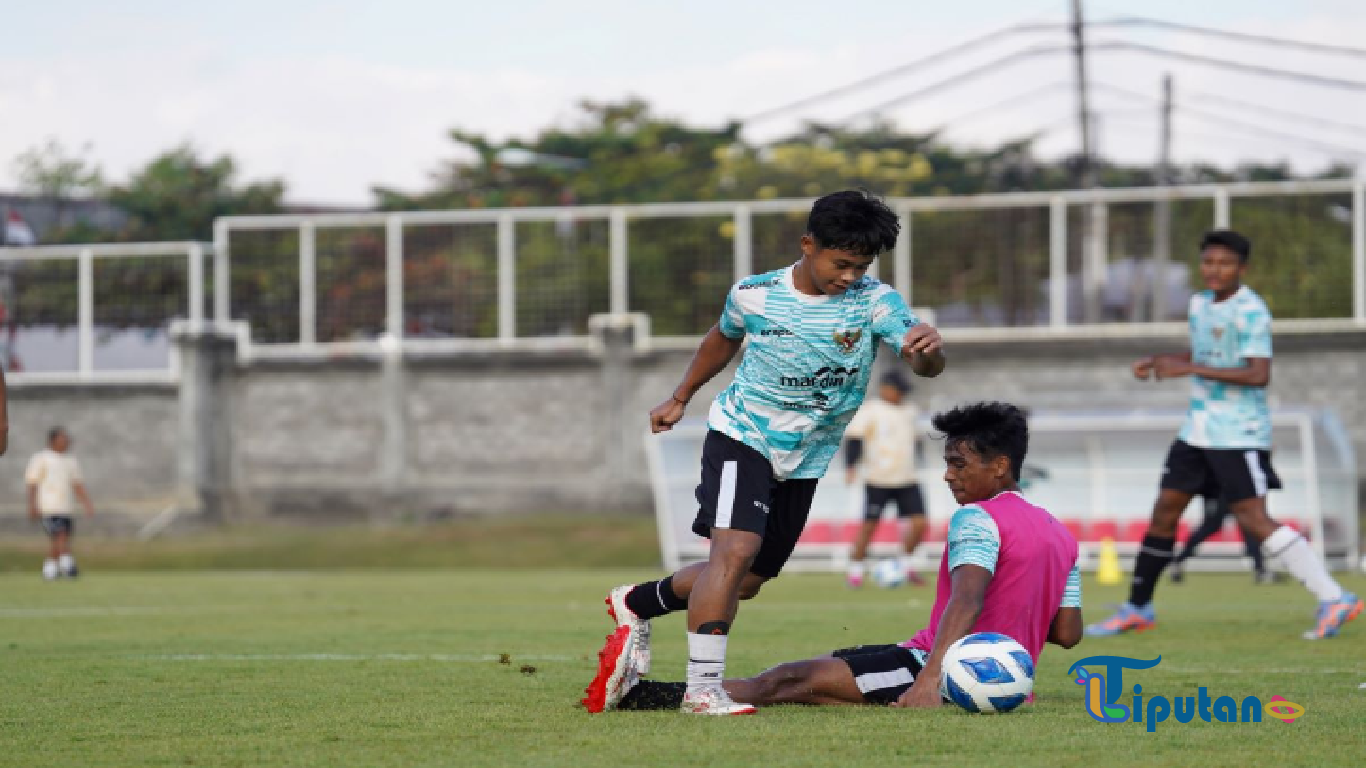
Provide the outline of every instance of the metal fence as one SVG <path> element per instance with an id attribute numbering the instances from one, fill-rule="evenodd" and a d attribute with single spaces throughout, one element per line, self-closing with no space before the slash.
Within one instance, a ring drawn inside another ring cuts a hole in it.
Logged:
<path id="1" fill-rule="evenodd" d="M 385 333 L 410 345 L 537 345 L 584 342 L 590 317 L 600 313 L 649 315 L 655 338 L 696 337 L 716 321 L 728 286 L 740 277 L 793 263 L 812 199 L 731 202 L 225 218 L 216 222 L 217 282 L 230 288 L 215 295 L 215 318 L 246 321 L 256 343 L 287 351 L 375 340 Z M 1265 297 L 1278 319 L 1334 319 L 1366 323 L 1366 229 L 1363 181 L 1328 180 L 888 200 L 904 225 L 896 250 L 874 267 L 915 306 L 932 309 L 940 327 L 1001 331 L 1181 320 L 1189 294 L 1199 286 L 1197 246 L 1201 232 L 1230 225 L 1251 236 L 1255 247 L 1249 282 Z"/>
<path id="2" fill-rule="evenodd" d="M 213 252 L 211 243 L 167 242 L 9 248 L 0 248 L 0 361 L 14 381 L 123 381 L 173 378 L 176 374 L 176 359 L 169 328 L 173 320 L 185 320 L 193 327 L 205 322 L 206 292 L 212 289 L 206 275 L 205 258 Z"/>
<path id="3" fill-rule="evenodd" d="M 251 354 L 323 354 L 346 348 L 370 349 L 385 336 L 412 348 L 587 346 L 594 315 L 647 315 L 654 343 L 690 343 L 716 321 L 729 285 L 745 276 L 795 262 L 811 199 L 754 201 L 427 212 L 225 217 L 215 222 L 213 244 L 169 243 L 0 248 L 1 351 L 9 369 L 27 377 L 88 380 L 172 374 L 175 362 L 167 330 L 172 319 L 250 327 Z M 1359 179 L 947 197 L 889 199 L 904 225 L 896 249 L 875 262 L 874 273 L 899 289 L 913 306 L 933 311 L 936 324 L 969 335 L 1095 333 L 1183 319 L 1187 298 L 1198 286 L 1198 237 L 1212 227 L 1233 226 L 1255 243 L 1249 281 L 1267 300 L 1278 320 L 1311 319 L 1366 326 L 1366 182 Z"/>

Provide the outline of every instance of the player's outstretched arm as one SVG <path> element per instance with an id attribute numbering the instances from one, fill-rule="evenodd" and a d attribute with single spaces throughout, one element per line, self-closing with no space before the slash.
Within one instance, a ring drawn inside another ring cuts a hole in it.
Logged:
<path id="1" fill-rule="evenodd" d="M 1051 624 L 1048 638 L 1048 642 L 1064 648 L 1072 648 L 1080 642 L 1083 636 L 1083 622 L 1080 608 L 1064 607 L 1058 610 Z"/>
<path id="2" fill-rule="evenodd" d="M 937 329 L 925 323 L 919 323 L 907 331 L 901 351 L 902 358 L 908 361 L 913 372 L 920 376 L 930 378 L 938 376 L 946 367 L 946 360 L 943 350 L 943 341 Z"/>
<path id="3" fill-rule="evenodd" d="M 1247 358 L 1247 366 L 1232 368 L 1221 368 L 1195 365 L 1188 361 L 1170 360 L 1158 360 L 1156 370 L 1158 379 L 1173 378 L 1188 375 L 1194 375 L 1213 381 L 1244 386 L 1265 387 L 1269 385 L 1271 376 L 1271 358 Z"/>
<path id="4" fill-rule="evenodd" d="M 951 595 L 936 631 L 934 647 L 914 683 L 893 705 L 899 707 L 935 707 L 942 703 L 939 688 L 943 658 L 950 646 L 967 635 L 980 617 L 986 592 L 992 578 L 992 572 L 978 565 L 964 564 L 954 568 L 951 574 Z"/>
<path id="5" fill-rule="evenodd" d="M 717 326 L 713 326 L 705 336 L 687 370 L 681 383 L 674 389 L 669 398 L 649 412 L 652 433 L 667 431 L 683 417 L 687 404 L 700 388 L 726 368 L 742 346 L 742 339 L 732 339 L 724 335 Z"/>

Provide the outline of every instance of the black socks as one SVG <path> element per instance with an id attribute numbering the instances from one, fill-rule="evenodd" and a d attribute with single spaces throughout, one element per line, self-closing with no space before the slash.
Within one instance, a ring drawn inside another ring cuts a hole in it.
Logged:
<path id="1" fill-rule="evenodd" d="M 1135 564 L 1129 600 L 1130 604 L 1136 607 L 1144 607 L 1151 602 L 1156 584 L 1162 572 L 1172 559 L 1175 546 L 1175 538 L 1155 536 L 1148 533 L 1144 538 Z"/>
<path id="2" fill-rule="evenodd" d="M 639 584 L 627 595 L 625 601 L 628 608 L 641 620 L 649 620 L 673 612 L 686 609 L 688 605 L 687 599 L 677 597 L 672 588 L 672 575 L 661 580 Z"/>

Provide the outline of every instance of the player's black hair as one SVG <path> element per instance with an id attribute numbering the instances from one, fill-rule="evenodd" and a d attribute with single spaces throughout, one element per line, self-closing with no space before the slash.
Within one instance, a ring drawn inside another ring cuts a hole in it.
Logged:
<path id="1" fill-rule="evenodd" d="M 1207 248 L 1213 246 L 1222 246 L 1237 254 L 1241 263 L 1246 264 L 1251 256 L 1252 245 L 1249 239 L 1234 230 L 1213 230 L 1206 233 L 1201 240 L 1200 248 L 1202 252 Z"/>
<path id="2" fill-rule="evenodd" d="M 900 229 L 900 224 L 896 215 L 883 201 L 865 190 L 847 190 L 824 196 L 815 202 L 808 217 L 807 232 L 820 248 L 845 251 L 862 256 L 874 256 L 894 248 Z"/>
<path id="3" fill-rule="evenodd" d="M 1012 476 L 1019 481 L 1029 441 L 1029 429 L 1024 412 L 1014 405 L 998 402 L 984 402 L 959 407 L 935 415 L 932 420 L 933 427 L 943 434 L 950 445 L 964 442 L 986 460 L 1005 455 L 1010 461 Z"/>
<path id="4" fill-rule="evenodd" d="M 62 426 L 52 426 L 48 432 L 48 442 L 50 443 L 57 439 L 58 436 L 66 434 L 66 429 Z"/>
<path id="5" fill-rule="evenodd" d="M 881 384 L 891 386 L 895 388 L 904 395 L 909 394 L 913 391 L 913 386 L 906 377 L 896 370 L 890 370 L 881 378 Z"/>

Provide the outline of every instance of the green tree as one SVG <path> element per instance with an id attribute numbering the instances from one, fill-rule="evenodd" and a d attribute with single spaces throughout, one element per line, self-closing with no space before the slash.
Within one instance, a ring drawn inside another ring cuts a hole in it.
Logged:
<path id="1" fill-rule="evenodd" d="M 213 222 L 217 217 L 238 214 L 267 214 L 281 212 L 285 189 L 284 181 L 276 179 L 243 184 L 239 182 L 237 164 L 232 157 L 226 155 L 211 159 L 202 157 L 195 148 L 187 144 L 175 148 L 158 156 L 132 175 L 126 183 L 112 186 L 106 199 L 129 214 L 129 223 L 119 239 L 128 241 L 151 240 L 211 239 Z"/>

